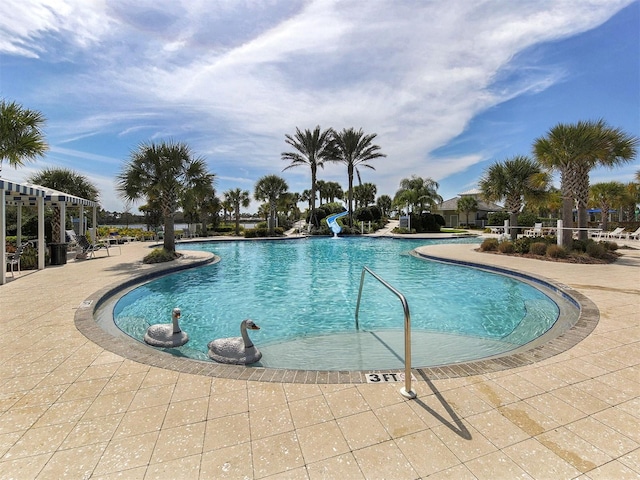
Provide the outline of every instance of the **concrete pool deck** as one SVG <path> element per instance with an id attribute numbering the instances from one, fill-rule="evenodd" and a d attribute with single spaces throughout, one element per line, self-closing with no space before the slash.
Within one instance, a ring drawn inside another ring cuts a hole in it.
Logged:
<path id="1" fill-rule="evenodd" d="M 78 331 L 73 320 L 86 299 L 109 286 L 156 267 L 139 263 L 149 243 L 123 244 L 120 255 L 73 262 L 36 272 L 24 272 L 0 288 L 0 304 L 4 336 L 8 341 L 0 353 L 0 478 L 123 478 L 127 479 L 260 478 L 392 478 L 452 478 L 619 479 L 640 477 L 640 249 L 623 250 L 623 257 L 612 265 L 575 265 L 476 253 L 471 245 L 428 246 L 427 253 L 439 257 L 509 267 L 564 284 L 588 297 L 600 310 L 600 319 L 591 335 L 562 353 L 531 364 L 495 372 L 444 379 L 416 378 L 417 400 L 405 400 L 399 393 L 401 383 L 303 383 L 251 381 L 180 372 L 133 361 L 99 346 Z"/>

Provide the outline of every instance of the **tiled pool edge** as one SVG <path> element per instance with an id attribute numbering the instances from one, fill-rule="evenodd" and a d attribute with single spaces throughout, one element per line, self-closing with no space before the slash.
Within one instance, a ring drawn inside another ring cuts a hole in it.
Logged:
<path id="1" fill-rule="evenodd" d="M 373 371 L 332 371 L 292 370 L 226 365 L 178 357 L 142 344 L 124 335 L 116 337 L 101 328 L 94 319 L 94 312 L 108 298 L 127 288 L 164 275 L 185 269 L 198 267 L 216 261 L 216 257 L 198 252 L 193 258 L 189 255 L 176 263 L 156 265 L 129 277 L 125 282 L 117 282 L 97 291 L 86 299 L 77 310 L 74 319 L 76 327 L 85 337 L 110 352 L 139 363 L 186 373 L 223 378 L 266 382 L 319 384 L 366 383 L 366 374 Z M 418 381 L 453 378 L 492 373 L 532 364 L 550 358 L 571 348 L 589 335 L 597 325 L 599 318 L 599 310 L 593 302 L 577 291 L 541 277 L 518 271 L 484 264 L 455 260 L 419 253 L 420 258 L 483 269 L 518 276 L 549 285 L 580 306 L 580 314 L 577 323 L 565 332 L 543 344 L 524 351 L 499 357 L 444 366 L 416 368 L 413 372 Z M 386 371 L 375 371 L 382 374 Z"/>

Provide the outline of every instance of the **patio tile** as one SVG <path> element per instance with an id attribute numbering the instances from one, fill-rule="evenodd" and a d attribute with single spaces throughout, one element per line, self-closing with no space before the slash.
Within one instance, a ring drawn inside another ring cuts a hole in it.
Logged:
<path id="1" fill-rule="evenodd" d="M 582 438 L 566 428 L 562 427 L 536 437 L 539 442 L 582 473 L 586 473 L 600 465 L 608 462 L 612 460 L 611 456 L 598 449 Z"/>
<path id="2" fill-rule="evenodd" d="M 471 426 L 465 426 L 463 430 L 455 430 L 446 425 L 443 425 L 433 428 L 433 431 L 440 439 L 456 456 L 462 462 L 466 462 L 473 459 L 499 450 L 477 430 Z"/>
<path id="3" fill-rule="evenodd" d="M 63 478 L 89 478 L 108 444 L 106 442 L 82 446 L 66 450 L 59 450 L 52 456 L 40 473 L 37 477 L 43 479 L 54 478 L 58 479 Z"/>
<path id="4" fill-rule="evenodd" d="M 289 406 L 289 410 L 296 428 L 301 428 L 315 424 L 324 422 L 335 419 L 324 396 L 322 394 L 294 401 L 290 401 Z"/>
<path id="5" fill-rule="evenodd" d="M 252 439 L 259 439 L 287 432 L 294 430 L 294 424 L 288 409 L 277 406 L 267 408 L 253 409 L 249 410 L 249 419 Z"/>
<path id="6" fill-rule="evenodd" d="M 312 463 L 350 452 L 350 448 L 335 420 L 297 429 L 296 432 L 305 463 Z"/>
<path id="7" fill-rule="evenodd" d="M 422 477 L 425 477 L 460 464 L 460 461 L 441 439 L 430 430 L 425 430 L 396 439 L 395 441 L 399 449 L 408 460 L 417 473 Z"/>
<path id="8" fill-rule="evenodd" d="M 321 480 L 334 479 L 366 480 L 356 461 L 352 453 L 346 453 L 346 454 L 334 456 L 325 460 L 308 464 L 307 469 L 310 480 Z"/>
<path id="9" fill-rule="evenodd" d="M 205 422 L 200 422 L 161 430 L 157 438 L 155 447 L 151 459 L 151 463 L 160 463 L 194 455 L 200 455 L 203 449 L 205 428 Z"/>
<path id="10" fill-rule="evenodd" d="M 495 446 L 501 449 L 529 438 L 528 434 L 507 418 L 494 409 L 490 411 L 484 412 L 464 419 L 470 424 Z"/>
<path id="11" fill-rule="evenodd" d="M 200 467 L 202 456 L 199 454 L 167 461 L 160 463 L 151 463 L 147 469 L 144 478 L 146 480 L 163 480 L 167 479 L 176 480 L 189 480 L 199 478 L 200 471 Z"/>
<path id="12" fill-rule="evenodd" d="M 0 461 L 0 480 L 29 479 L 35 479 L 52 456 L 52 453 L 45 453 L 47 454 L 36 455 L 25 457 L 4 461 Z"/>
<path id="13" fill-rule="evenodd" d="M 113 437 L 120 438 L 158 431 L 162 428 L 168 408 L 165 404 L 152 407 L 127 411 L 119 423 Z"/>
<path id="14" fill-rule="evenodd" d="M 304 461 L 296 433 L 292 431 L 252 441 L 251 449 L 253 465 L 253 470 L 254 478 L 261 478 L 295 469 L 304 465 Z M 241 445 L 238 447 L 243 447 L 248 450 L 249 446 Z"/>
<path id="15" fill-rule="evenodd" d="M 600 450 L 615 458 L 639 448 L 640 444 L 636 441 L 606 425 L 599 421 L 594 417 L 588 417 L 565 426 L 567 429 L 575 433 Z"/>
<path id="16" fill-rule="evenodd" d="M 220 479 L 221 480 L 227 479 L 232 480 L 248 478 L 255 478 L 254 473 L 251 448 L 248 444 L 241 444 L 209 451 L 202 454 L 200 473 L 200 478 Z"/>
<path id="17" fill-rule="evenodd" d="M 208 397 L 199 398 L 170 403 L 164 418 L 163 428 L 171 428 L 177 426 L 202 422 L 206 421 L 208 411 L 209 401 Z"/>
<path id="18" fill-rule="evenodd" d="M 351 449 L 355 450 L 363 448 L 392 439 L 390 435 L 384 427 L 377 416 L 372 411 L 368 411 L 337 419 L 337 423 Z"/>
<path id="19" fill-rule="evenodd" d="M 352 452 L 359 466 L 365 477 L 369 479 L 378 478 L 393 478 L 394 480 L 415 479 L 419 476 L 394 441 L 388 441 L 383 443 L 380 443 Z"/>
<path id="20" fill-rule="evenodd" d="M 527 473 L 514 462 L 505 454 L 501 452 L 494 452 L 487 455 L 476 458 L 464 464 L 478 480 L 514 479 L 533 480 L 535 478 Z"/>
<path id="21" fill-rule="evenodd" d="M 212 450 L 226 447 L 248 442 L 252 439 L 248 412 L 247 412 L 221 417 L 219 417 L 207 420 L 205 433 L 204 448 L 205 452 Z"/>
<path id="22" fill-rule="evenodd" d="M 508 447 L 503 450 L 517 465 L 534 478 L 559 480 L 562 479 L 572 479 L 578 476 L 581 472 L 536 440 L 532 438 Z"/>
<path id="23" fill-rule="evenodd" d="M 149 463 L 158 437 L 158 432 L 152 432 L 135 436 L 118 439 L 110 442 L 99 461 L 94 471 L 95 476 L 110 474 L 112 475 L 116 472 L 125 471 L 142 466 L 146 467 Z"/>

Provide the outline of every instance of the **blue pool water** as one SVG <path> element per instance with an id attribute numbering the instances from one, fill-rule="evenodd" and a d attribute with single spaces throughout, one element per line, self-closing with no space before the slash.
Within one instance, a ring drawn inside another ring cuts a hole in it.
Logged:
<path id="1" fill-rule="evenodd" d="M 178 248 L 211 251 L 222 259 L 218 263 L 169 275 L 140 286 L 120 298 L 115 305 L 113 313 L 115 324 L 127 334 L 141 341 L 148 324 L 171 322 L 171 309 L 182 308 L 181 327 L 192 339 L 183 347 L 171 351 L 176 354 L 207 361 L 207 343 L 215 338 L 239 336 L 239 323 L 246 318 L 252 318 L 262 329 L 251 333 L 252 340 L 263 353 L 262 367 L 325 370 L 384 369 L 401 367 L 403 354 L 403 310 L 398 299 L 370 276 L 366 276 L 359 314 L 360 330 L 355 330 L 355 311 L 362 268 L 367 266 L 405 295 L 410 308 L 414 367 L 429 366 L 466 361 L 507 352 L 538 337 L 553 325 L 560 313 L 557 303 L 532 285 L 505 276 L 471 268 L 421 260 L 407 253 L 414 248 L 437 241 L 370 238 L 312 238 L 296 240 L 248 242 L 243 241 L 192 243 Z M 479 240 L 459 239 L 452 242 L 470 242 Z"/>

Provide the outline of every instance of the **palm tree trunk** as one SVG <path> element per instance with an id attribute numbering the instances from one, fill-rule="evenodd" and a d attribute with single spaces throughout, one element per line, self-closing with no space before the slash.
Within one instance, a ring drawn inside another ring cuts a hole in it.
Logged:
<path id="1" fill-rule="evenodd" d="M 349 164 L 348 169 L 348 200 L 349 222 L 349 226 L 353 228 L 353 211 L 352 207 L 353 197 L 353 166 Z"/>
<path id="2" fill-rule="evenodd" d="M 269 232 L 270 236 L 274 236 L 275 230 L 275 220 L 276 206 L 275 201 L 271 201 L 270 204 L 270 213 Z"/>
<path id="3" fill-rule="evenodd" d="M 319 221 L 318 223 L 315 206 L 316 190 L 316 169 L 313 165 L 311 169 L 312 177 L 311 200 L 310 198 L 311 208 L 310 223 L 317 227 L 319 226 Z"/>

